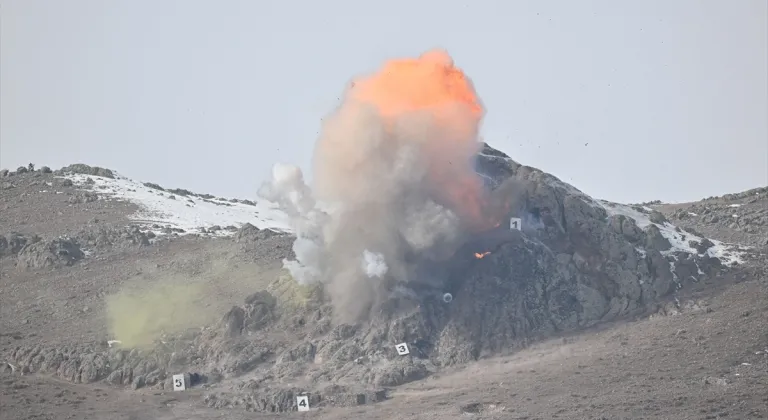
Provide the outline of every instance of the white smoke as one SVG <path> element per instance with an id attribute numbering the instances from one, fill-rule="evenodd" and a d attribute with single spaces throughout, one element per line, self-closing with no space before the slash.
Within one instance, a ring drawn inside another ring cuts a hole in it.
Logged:
<path id="1" fill-rule="evenodd" d="M 371 278 L 376 277 L 380 278 L 384 276 L 388 270 L 383 254 L 372 252 L 367 249 L 363 251 L 363 257 L 362 266 L 367 276 Z"/>
<path id="2" fill-rule="evenodd" d="M 299 284 L 309 284 L 321 281 L 322 269 L 323 226 L 328 220 L 328 214 L 317 208 L 317 204 L 311 194 L 311 190 L 305 183 L 301 169 L 294 165 L 279 163 L 274 165 L 271 180 L 264 183 L 258 191 L 258 195 L 265 199 L 278 204 L 283 211 L 289 216 L 290 223 L 297 237 L 293 245 L 293 250 L 296 257 L 296 261 L 283 260 L 284 267 Z"/>

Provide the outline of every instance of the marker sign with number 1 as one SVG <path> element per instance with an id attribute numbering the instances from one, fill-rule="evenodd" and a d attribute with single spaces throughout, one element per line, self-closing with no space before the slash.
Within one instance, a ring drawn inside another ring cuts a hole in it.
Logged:
<path id="1" fill-rule="evenodd" d="M 185 379 L 183 374 L 175 374 L 177 375 L 173 375 L 172 379 L 173 383 L 173 390 L 176 391 L 183 391 L 187 388 L 186 387 Z"/>
<path id="2" fill-rule="evenodd" d="M 521 220 L 520 218 L 516 218 L 512 217 L 514 218 L 510 218 L 510 229 L 514 229 L 521 230 L 522 228 L 521 224 Z"/>
<path id="3" fill-rule="evenodd" d="M 309 411 L 309 407 L 308 396 L 304 395 L 300 396 L 297 396 L 297 403 L 298 411 Z"/>

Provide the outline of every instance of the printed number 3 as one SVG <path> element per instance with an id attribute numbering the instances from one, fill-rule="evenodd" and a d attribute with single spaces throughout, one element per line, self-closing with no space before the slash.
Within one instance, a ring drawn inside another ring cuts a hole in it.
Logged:
<path id="1" fill-rule="evenodd" d="M 401 345 L 400 347 L 399 345 L 399 350 L 400 352 L 404 352 L 406 350 L 405 347 L 406 346 Z"/>

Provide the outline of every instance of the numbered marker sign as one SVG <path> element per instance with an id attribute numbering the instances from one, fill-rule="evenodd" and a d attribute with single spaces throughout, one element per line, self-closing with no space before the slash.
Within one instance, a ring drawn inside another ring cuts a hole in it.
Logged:
<path id="1" fill-rule="evenodd" d="M 521 230 L 521 220 L 520 218 L 516 218 L 512 217 L 514 218 L 510 218 L 510 229 L 514 229 Z"/>
<path id="2" fill-rule="evenodd" d="M 401 343 L 396 345 L 397 354 L 401 356 L 409 354 L 409 349 L 407 344 L 405 343 Z"/>
<path id="3" fill-rule="evenodd" d="M 173 383 L 173 390 L 176 391 L 183 391 L 187 388 L 186 387 L 185 379 L 183 374 L 175 374 L 177 375 L 173 375 L 172 379 Z"/>
<path id="4" fill-rule="evenodd" d="M 297 396 L 297 403 L 298 411 L 309 411 L 309 401 L 308 396 L 304 395 L 300 396 Z"/>

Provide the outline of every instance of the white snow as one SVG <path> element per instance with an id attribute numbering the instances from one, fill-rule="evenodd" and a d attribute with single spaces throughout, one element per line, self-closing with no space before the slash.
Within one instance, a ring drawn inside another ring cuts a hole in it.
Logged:
<path id="1" fill-rule="evenodd" d="M 742 206 L 742 204 L 730 204 L 729 207 L 733 208 L 737 208 Z"/>
<path id="2" fill-rule="evenodd" d="M 691 240 L 701 242 L 702 238 L 685 231 L 677 232 L 676 227 L 668 222 L 661 224 L 651 222 L 648 215 L 629 206 L 605 201 L 600 201 L 609 215 L 614 215 L 619 214 L 633 219 L 638 227 L 643 229 L 652 224 L 656 225 L 662 235 L 670 242 L 672 248 L 661 253 L 667 255 L 678 251 L 682 251 L 693 254 L 697 253 L 696 249 L 692 248 L 689 244 Z M 720 259 L 723 264 L 729 265 L 735 262 L 739 264 L 743 264 L 742 253 L 737 245 L 728 244 L 715 240 L 709 239 L 715 245 L 707 250 L 707 254 L 711 257 L 716 257 Z"/>
<path id="3" fill-rule="evenodd" d="M 140 210 L 129 217 L 137 223 L 152 229 L 155 234 L 162 234 L 161 229 L 166 227 L 184 229 L 180 234 L 199 233 L 214 226 L 222 227 L 215 235 L 228 235 L 233 233 L 223 228 L 229 226 L 239 227 L 247 222 L 261 229 L 267 228 L 287 232 L 292 232 L 287 215 L 278 209 L 276 204 L 263 200 L 253 201 L 254 205 L 217 198 L 208 199 L 195 195 L 183 196 L 147 187 L 143 183 L 115 174 L 115 179 L 78 174 L 64 175 L 80 188 L 94 192 L 108 199 L 126 201 L 136 204 Z M 640 211 L 632 207 L 600 200 L 595 200 L 571 186 L 560 181 L 569 191 L 576 192 L 588 203 L 601 206 L 610 214 L 620 214 L 632 218 L 640 228 L 645 228 L 652 223 L 645 211 L 652 210 L 644 208 Z M 668 239 L 673 247 L 664 254 L 669 254 L 679 250 L 693 254 L 697 251 L 688 245 L 689 240 L 699 241 L 703 239 L 687 232 L 677 232 L 675 226 L 668 223 L 656 224 L 663 236 Z M 707 251 L 708 256 L 720 258 L 725 265 L 734 262 L 742 263 L 741 253 L 738 246 L 712 240 L 715 245 Z M 364 255 L 364 266 L 375 267 L 374 272 L 380 271 L 385 265 L 379 265 L 382 261 L 369 255 Z M 645 250 L 638 248 L 643 255 Z"/>
<path id="4" fill-rule="evenodd" d="M 64 175 L 80 188 L 94 192 L 108 199 L 126 201 L 136 204 L 141 209 L 129 217 L 139 224 L 149 227 L 159 225 L 163 228 L 167 227 L 184 229 L 184 234 L 202 232 L 202 228 L 207 229 L 217 225 L 223 229 L 216 231 L 216 235 L 227 235 L 232 233 L 223 228 L 228 226 L 239 227 L 247 222 L 261 229 L 267 228 L 283 231 L 290 231 L 287 217 L 271 203 L 264 201 L 255 201 L 255 205 L 229 201 L 221 198 L 204 199 L 198 196 L 182 196 L 148 187 L 139 182 L 115 174 L 115 179 L 78 174 Z M 156 234 L 162 233 L 153 229 Z M 89 178 L 93 183 L 86 182 Z"/>

